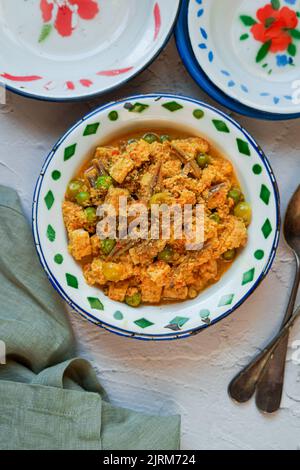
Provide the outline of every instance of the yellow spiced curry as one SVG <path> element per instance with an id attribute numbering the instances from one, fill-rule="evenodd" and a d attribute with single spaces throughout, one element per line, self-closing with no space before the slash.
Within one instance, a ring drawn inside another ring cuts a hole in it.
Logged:
<path id="1" fill-rule="evenodd" d="M 89 285 L 99 287 L 111 299 L 136 307 L 142 304 L 155 304 L 193 299 L 208 286 L 218 281 L 226 269 L 233 263 L 239 252 L 247 243 L 247 228 L 251 221 L 251 208 L 245 199 L 230 161 L 222 156 L 205 139 L 164 130 L 164 132 L 140 132 L 122 137 L 96 149 L 95 153 L 83 166 L 68 186 L 63 207 L 63 215 L 69 242 L 69 251 L 75 260 L 81 264 L 86 281 Z M 113 205 L 118 215 L 120 197 L 126 197 L 129 205 L 139 202 L 150 212 L 152 204 L 163 204 L 195 207 L 200 204 L 204 209 L 204 244 L 199 249 L 189 250 L 184 236 L 180 239 L 176 238 L 172 230 L 168 239 L 123 239 L 113 238 L 101 239 L 96 232 L 99 221 L 97 208 L 105 204 Z"/>

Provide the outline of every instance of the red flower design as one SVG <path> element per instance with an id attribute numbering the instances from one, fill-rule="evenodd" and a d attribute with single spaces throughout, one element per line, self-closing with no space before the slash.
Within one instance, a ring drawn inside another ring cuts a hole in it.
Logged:
<path id="1" fill-rule="evenodd" d="M 99 12 L 99 7 L 96 0 L 40 0 L 40 4 L 43 20 L 45 23 L 49 23 L 54 19 L 54 26 L 60 35 L 66 37 L 71 35 L 76 26 L 76 21 L 79 17 L 85 20 L 93 20 Z"/>
<path id="2" fill-rule="evenodd" d="M 257 11 L 257 18 L 260 22 L 253 25 L 251 31 L 255 39 L 263 43 L 266 43 L 270 41 L 270 51 L 274 53 L 281 51 L 285 51 L 292 42 L 292 38 L 288 31 L 296 28 L 298 24 L 298 19 L 296 13 L 286 6 L 278 10 L 276 10 L 269 4 Z"/>
<path id="3" fill-rule="evenodd" d="M 49 3 L 48 0 L 41 0 L 40 5 L 44 22 L 48 22 L 51 21 L 52 17 L 52 13 L 54 5 L 53 3 Z"/>

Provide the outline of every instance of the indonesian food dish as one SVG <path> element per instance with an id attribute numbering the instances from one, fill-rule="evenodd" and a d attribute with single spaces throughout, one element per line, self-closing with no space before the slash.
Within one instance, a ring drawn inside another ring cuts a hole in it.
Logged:
<path id="1" fill-rule="evenodd" d="M 68 237 L 69 251 L 73 258 L 81 264 L 87 285 L 99 287 L 111 300 L 123 302 L 132 307 L 137 307 L 143 304 L 154 304 L 192 299 L 210 285 L 217 282 L 234 261 L 247 242 L 247 228 L 251 221 L 251 207 L 246 201 L 230 161 L 222 155 L 202 137 L 198 137 L 166 131 L 162 133 L 141 131 L 122 137 L 96 149 L 94 155 L 86 161 L 68 185 L 62 210 Z M 100 220 L 98 207 L 108 203 L 115 208 L 117 225 L 120 217 L 119 201 L 126 196 L 128 205 L 141 203 L 150 214 L 152 205 L 162 204 L 192 207 L 192 219 L 197 205 L 203 205 L 203 243 L 199 249 L 188 250 L 185 234 L 180 240 L 174 236 L 174 226 L 170 231 L 169 238 L 123 239 L 110 237 L 105 239 L 99 237 L 97 227 Z"/>

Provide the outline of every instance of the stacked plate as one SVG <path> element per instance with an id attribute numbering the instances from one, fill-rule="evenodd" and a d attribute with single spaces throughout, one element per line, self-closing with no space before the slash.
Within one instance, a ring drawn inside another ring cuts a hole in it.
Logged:
<path id="1" fill-rule="evenodd" d="M 291 119 L 300 117 L 300 0 L 225 0 L 183 0 L 176 30 L 177 47 L 184 63 L 192 77 L 209 95 L 221 104 L 234 111 L 255 118 L 275 120 Z"/>

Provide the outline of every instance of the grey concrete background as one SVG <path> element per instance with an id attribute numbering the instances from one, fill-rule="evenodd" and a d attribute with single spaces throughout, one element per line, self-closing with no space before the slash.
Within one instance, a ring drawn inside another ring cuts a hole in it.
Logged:
<path id="1" fill-rule="evenodd" d="M 227 397 L 227 385 L 231 379 L 268 340 L 276 331 L 281 322 L 291 286 L 294 266 L 291 254 L 281 239 L 277 258 L 267 278 L 245 304 L 231 316 L 197 336 L 190 339 L 175 342 L 147 343 L 119 337 L 93 326 L 71 311 L 70 315 L 79 343 L 80 353 L 92 361 L 101 382 L 106 389 L 113 403 L 140 411 L 161 414 L 179 413 L 182 417 L 182 449 L 300 449 L 300 366 L 291 361 L 293 341 L 300 340 L 300 324 L 295 326 L 290 343 L 282 408 L 275 416 L 267 417 L 260 415 L 253 402 L 238 407 Z M 173 40 L 151 67 L 118 91 L 90 102 L 62 104 L 33 101 L 8 93 L 6 106 L 0 106 L 0 183 L 17 189 L 27 216 L 30 222 L 32 197 L 35 183 L 46 155 L 58 138 L 81 116 L 105 102 L 132 94 L 158 91 L 185 94 L 216 104 L 198 88 L 183 67 Z M 299 183 L 300 157 L 300 131 L 299 120 L 279 123 L 257 121 L 230 113 L 256 138 L 267 154 L 277 177 L 281 194 L 281 208 L 284 213 L 290 197 Z"/>

